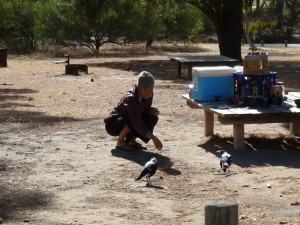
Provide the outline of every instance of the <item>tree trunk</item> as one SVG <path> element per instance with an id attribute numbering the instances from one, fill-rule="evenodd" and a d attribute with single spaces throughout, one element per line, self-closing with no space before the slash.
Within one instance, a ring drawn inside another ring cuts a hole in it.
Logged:
<path id="1" fill-rule="evenodd" d="M 241 45 L 243 30 L 242 20 L 243 0 L 227 0 L 209 1 L 189 0 L 190 3 L 205 13 L 210 19 L 214 25 L 217 33 L 219 44 L 220 54 L 229 57 L 236 59 L 241 60 Z"/>
<path id="2" fill-rule="evenodd" d="M 36 50 L 35 49 L 34 38 L 34 34 L 31 30 L 30 35 L 30 51 Z"/>
<path id="3" fill-rule="evenodd" d="M 146 44 L 146 53 L 148 53 L 151 48 L 153 41 L 153 39 L 151 38 L 149 39 L 147 39 Z"/>
<path id="4" fill-rule="evenodd" d="M 244 22 L 244 26 L 245 34 L 247 42 L 249 45 L 249 49 L 251 49 L 253 51 L 257 50 L 257 48 L 253 42 L 250 36 L 249 31 L 249 21 L 247 17 L 247 15 L 245 15 Z"/>
<path id="5" fill-rule="evenodd" d="M 98 57 L 100 52 L 100 48 L 101 44 L 100 46 L 100 40 L 97 39 L 95 42 L 95 49 L 94 54 L 95 52 L 96 57 Z"/>
<path id="6" fill-rule="evenodd" d="M 219 41 L 220 54 L 229 57 L 236 59 L 241 60 L 241 44 L 243 31 L 242 18 L 242 4 L 243 4 L 241 0 L 235 0 L 233 1 L 223 1 L 223 8 L 222 13 L 218 16 L 215 24 Z"/>

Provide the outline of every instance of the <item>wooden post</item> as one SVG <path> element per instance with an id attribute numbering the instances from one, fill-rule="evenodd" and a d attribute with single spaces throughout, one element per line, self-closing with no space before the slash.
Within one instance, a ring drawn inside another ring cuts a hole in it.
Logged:
<path id="1" fill-rule="evenodd" d="M 233 127 L 233 135 L 234 149 L 237 150 L 245 150 L 244 132 L 244 124 L 234 124 Z"/>
<path id="2" fill-rule="evenodd" d="M 214 114 L 211 112 L 205 109 L 204 110 L 204 134 L 205 136 L 209 136 L 213 135 L 214 131 Z"/>
<path id="3" fill-rule="evenodd" d="M 188 80 L 191 80 L 192 78 L 192 65 L 188 65 Z"/>
<path id="4" fill-rule="evenodd" d="M 178 78 L 181 78 L 181 62 L 178 62 Z"/>
<path id="5" fill-rule="evenodd" d="M 290 125 L 290 134 L 296 136 L 300 136 L 300 122 L 299 122 L 293 121 L 295 122 L 291 122 Z"/>
<path id="6" fill-rule="evenodd" d="M 238 205 L 236 201 L 234 200 L 215 200 L 210 202 L 205 205 L 205 225 L 238 225 Z"/>
<path id="7" fill-rule="evenodd" d="M 0 67 L 7 67 L 7 60 L 8 48 L 0 48 Z"/>

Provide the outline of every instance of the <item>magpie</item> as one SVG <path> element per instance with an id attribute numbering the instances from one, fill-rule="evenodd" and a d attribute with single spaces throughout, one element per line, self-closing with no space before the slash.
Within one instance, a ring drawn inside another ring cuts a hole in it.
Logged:
<path id="1" fill-rule="evenodd" d="M 222 171 L 223 170 L 224 173 L 226 173 L 226 171 L 230 172 L 229 169 L 230 166 L 232 161 L 231 160 L 231 155 L 224 150 L 221 150 L 220 165 L 221 168 L 220 167 L 219 173 L 221 169 Z"/>
<path id="2" fill-rule="evenodd" d="M 156 172 L 158 166 L 157 161 L 158 160 L 154 157 L 152 157 L 144 166 L 144 168 L 138 177 L 135 178 L 135 181 L 139 180 L 145 176 L 146 176 L 147 180 L 147 185 L 151 185 L 150 177 L 154 175 Z"/>

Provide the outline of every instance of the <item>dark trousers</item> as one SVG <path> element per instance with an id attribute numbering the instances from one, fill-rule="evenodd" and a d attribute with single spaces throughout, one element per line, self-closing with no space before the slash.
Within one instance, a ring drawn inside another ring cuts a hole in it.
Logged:
<path id="1" fill-rule="evenodd" d="M 106 122 L 105 126 L 107 133 L 113 136 L 118 136 L 122 130 L 123 130 L 126 125 L 130 129 L 130 133 L 127 135 L 125 140 L 127 143 L 130 142 L 133 136 L 139 138 L 145 143 L 149 142 L 150 139 L 141 136 L 134 128 L 130 119 L 127 115 L 116 117 L 111 118 Z M 158 121 L 158 117 L 153 115 L 143 114 L 142 116 L 142 120 L 145 126 L 152 132 L 153 132 L 154 128 Z"/>

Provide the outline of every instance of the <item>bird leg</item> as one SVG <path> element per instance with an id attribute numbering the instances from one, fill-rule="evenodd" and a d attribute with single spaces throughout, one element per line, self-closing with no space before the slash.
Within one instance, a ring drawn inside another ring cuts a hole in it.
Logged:
<path id="1" fill-rule="evenodd" d="M 220 171 L 223 171 L 223 167 L 221 167 L 218 171 L 220 174 Z"/>
<path id="2" fill-rule="evenodd" d="M 147 178 L 147 186 L 150 186 L 151 184 L 150 177 L 149 176 L 145 177 Z"/>
<path id="3" fill-rule="evenodd" d="M 225 172 L 223 171 L 223 174 L 226 174 L 226 171 L 228 174 L 230 172 L 228 167 L 225 171 Z M 223 170 L 223 167 L 221 167 L 218 171 L 219 174 L 221 170 Z"/>

